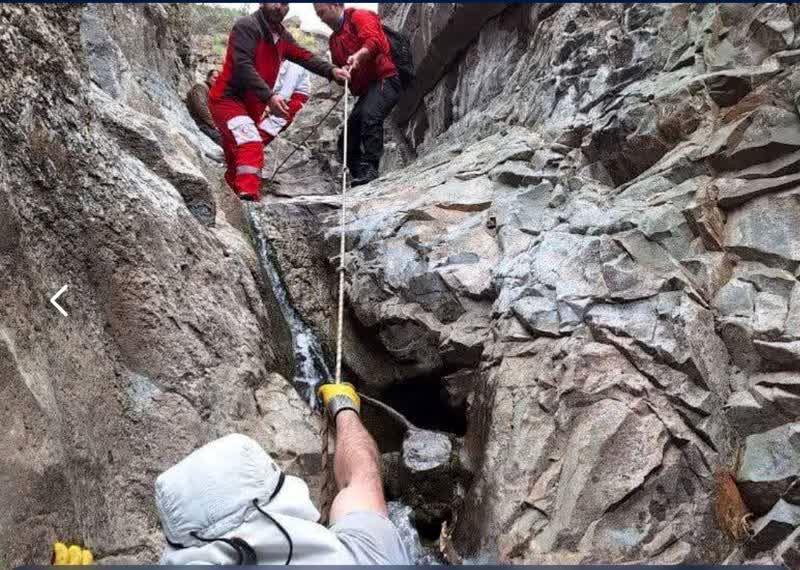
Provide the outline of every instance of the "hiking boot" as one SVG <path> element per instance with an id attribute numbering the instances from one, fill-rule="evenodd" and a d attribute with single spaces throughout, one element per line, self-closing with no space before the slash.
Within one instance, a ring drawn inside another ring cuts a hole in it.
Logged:
<path id="1" fill-rule="evenodd" d="M 351 186 L 354 187 L 366 184 L 376 179 L 379 175 L 377 169 L 370 165 L 363 165 L 358 169 L 358 173 L 353 175 Z"/>
<path id="2" fill-rule="evenodd" d="M 259 202 L 261 197 L 257 194 L 239 193 L 238 193 L 237 194 L 237 195 L 241 201 L 252 202 Z"/>

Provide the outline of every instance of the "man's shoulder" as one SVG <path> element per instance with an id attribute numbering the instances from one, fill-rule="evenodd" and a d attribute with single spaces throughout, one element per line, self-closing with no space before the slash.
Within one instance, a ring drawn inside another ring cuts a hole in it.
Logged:
<path id="1" fill-rule="evenodd" d="M 208 86 L 204 83 L 195 83 L 190 89 L 187 93 L 187 100 L 194 100 L 200 98 L 204 96 L 208 97 L 209 90 Z"/>
<path id="2" fill-rule="evenodd" d="M 250 14 L 239 17 L 235 21 L 233 27 L 234 30 L 240 30 L 244 29 L 249 30 L 259 31 L 260 27 L 257 19 L 254 14 Z"/>
<path id="3" fill-rule="evenodd" d="M 355 23 L 366 21 L 381 21 L 380 16 L 375 12 L 371 10 L 366 9 L 354 8 L 348 8 L 349 12 L 349 16 L 351 20 Z"/>

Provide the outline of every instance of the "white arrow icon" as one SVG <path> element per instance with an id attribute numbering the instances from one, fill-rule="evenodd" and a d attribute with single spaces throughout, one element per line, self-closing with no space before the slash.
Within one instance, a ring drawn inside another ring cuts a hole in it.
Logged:
<path id="1" fill-rule="evenodd" d="M 68 289 L 68 285 L 64 285 L 53 297 L 50 298 L 50 303 L 64 316 L 68 316 L 68 313 L 55 301 Z"/>

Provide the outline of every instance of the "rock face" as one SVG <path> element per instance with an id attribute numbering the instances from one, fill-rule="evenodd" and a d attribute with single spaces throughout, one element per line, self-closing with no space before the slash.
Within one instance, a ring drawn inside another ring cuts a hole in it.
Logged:
<path id="1" fill-rule="evenodd" d="M 401 4 L 380 6 L 387 23 L 410 36 L 420 77 L 403 97 L 393 117 L 419 158 L 352 193 L 348 224 L 347 292 L 353 316 L 397 365 L 396 388 L 429 383 L 442 392 L 440 410 L 457 408 L 468 417 L 463 461 L 475 478 L 454 518 L 453 548 L 467 558 L 533 563 L 598 562 L 712 562 L 725 560 L 735 547 L 715 522 L 714 472 L 732 468 L 740 446 L 746 459 L 762 453 L 751 446 L 796 422 L 800 353 L 797 228 L 800 122 L 795 104 L 800 75 L 794 64 L 800 41 L 794 30 L 800 20 L 796 7 L 779 5 L 520 5 Z M 754 482 L 738 473 L 748 509 L 767 518 L 756 528 L 762 548 L 744 548 L 742 557 L 786 561 L 797 553 L 793 496 L 794 482 L 777 467 Z M 327 228 L 327 253 L 335 255 L 337 215 L 321 210 L 314 212 Z"/>
<path id="2" fill-rule="evenodd" d="M 384 177 L 351 193 L 346 223 L 347 365 L 353 381 L 394 404 L 428 435 L 382 451 L 404 476 L 392 493 L 406 500 L 397 519 L 423 521 L 426 541 L 447 518 L 442 547 L 454 559 L 524 563 L 758 561 L 800 567 L 800 495 L 797 418 L 800 411 L 800 122 L 797 107 L 800 97 L 800 11 L 793 5 L 382 4 L 387 23 L 411 36 L 419 78 L 396 107 L 397 140 L 384 159 Z M 285 378 L 293 376 L 291 335 L 260 269 L 240 206 L 220 184 L 219 151 L 195 129 L 180 101 L 193 62 L 181 32 L 181 9 L 162 5 L 45 8 L 20 5 L 0 7 L 3 38 L 0 119 L 0 418 L 0 482 L 16 491 L 0 508 L 0 559 L 6 566 L 43 561 L 54 537 L 81 538 L 106 562 L 153 562 L 161 545 L 152 504 L 152 481 L 159 471 L 212 437 L 239 430 L 255 437 L 288 468 L 312 479 L 318 469 L 318 422 Z M 271 241 L 289 296 L 331 353 L 338 218 L 334 158 L 338 112 L 322 120 L 338 91 L 318 83 L 316 100 L 269 150 L 268 169 L 312 133 L 281 173 L 262 207 L 260 229 Z M 752 526 L 752 536 L 735 545 L 714 518 L 723 511 Z M 57 314 L 46 300 L 65 283 L 68 318 Z M 727 496 L 714 489 L 720 473 L 733 474 Z M 716 504 L 741 494 L 745 506 Z"/>
<path id="3" fill-rule="evenodd" d="M 200 444 L 236 430 L 255 436 L 286 468 L 311 476 L 319 451 L 318 422 L 285 379 L 292 374 L 293 358 L 288 330 L 260 273 L 253 247 L 227 222 L 213 145 L 195 129 L 180 100 L 188 70 L 178 7 L 155 5 L 129 6 L 1 6 L 0 27 L 3 31 L 0 130 L 0 337 L 0 478 L 3 498 L 0 513 L 0 567 L 48 562 L 53 539 L 82 540 L 103 562 L 155 562 L 163 545 L 153 504 L 153 478 Z M 70 316 L 62 317 L 47 301 L 63 284 L 70 287 L 60 300 Z"/>

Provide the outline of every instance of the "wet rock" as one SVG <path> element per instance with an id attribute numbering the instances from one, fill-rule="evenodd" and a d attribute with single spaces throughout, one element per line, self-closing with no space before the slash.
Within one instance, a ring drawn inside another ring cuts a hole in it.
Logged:
<path id="1" fill-rule="evenodd" d="M 287 302 L 297 309 L 305 321 L 310 324 L 323 345 L 327 362 L 332 363 L 335 359 L 335 327 L 331 326 L 336 317 L 338 277 L 334 267 L 329 261 L 323 239 L 312 204 L 276 204 L 253 205 L 249 213 L 251 222 L 257 226 L 253 231 L 264 235 L 269 241 L 283 283 L 288 293 Z M 361 381 L 372 389 L 386 387 L 402 373 L 402 365 L 392 361 L 370 335 L 361 329 L 350 312 L 346 311 L 344 316 L 343 339 L 343 353 L 344 363 L 354 382 Z M 320 208 L 324 213 L 328 208 L 321 204 Z"/>
<path id="2" fill-rule="evenodd" d="M 438 564 L 438 560 L 430 550 L 423 547 L 420 540 L 419 534 L 414 524 L 414 516 L 412 508 L 400 502 L 392 501 L 387 504 L 388 512 L 388 516 L 397 529 L 401 539 L 409 555 L 410 560 L 415 564 L 420 565 Z"/>
<path id="3" fill-rule="evenodd" d="M 460 468 L 451 437 L 446 434 L 416 429 L 412 429 L 406 435 L 402 450 L 403 476 L 407 483 L 402 495 L 404 499 L 414 510 L 417 520 L 424 524 L 435 524 L 449 518 L 463 495 L 463 486 L 467 481 L 465 472 Z"/>
<path id="4" fill-rule="evenodd" d="M 745 501 L 755 514 L 765 514 L 780 498 L 797 478 L 800 473 L 800 423 L 790 423 L 763 433 L 751 435 L 746 439 L 741 461 L 736 477 Z"/>

